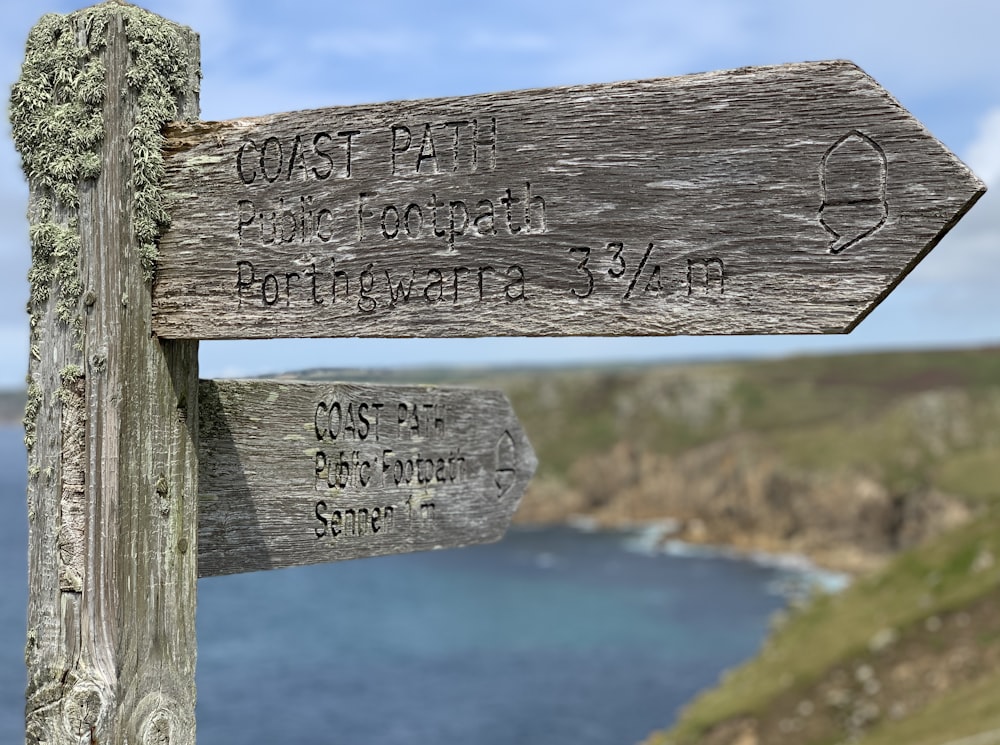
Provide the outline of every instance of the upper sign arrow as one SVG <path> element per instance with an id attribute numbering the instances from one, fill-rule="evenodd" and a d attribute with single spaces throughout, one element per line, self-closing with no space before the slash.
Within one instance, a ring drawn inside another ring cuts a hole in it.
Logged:
<path id="1" fill-rule="evenodd" d="M 311 336 L 637 335 L 847 332 L 855 326 L 941 238 L 986 190 L 983 184 L 871 78 L 851 63 L 839 61 L 747 69 L 656 80 L 308 111 L 226 122 L 176 125 L 168 132 L 166 185 L 173 201 L 172 226 L 163 237 L 154 300 L 154 328 L 163 337 L 212 339 Z"/>

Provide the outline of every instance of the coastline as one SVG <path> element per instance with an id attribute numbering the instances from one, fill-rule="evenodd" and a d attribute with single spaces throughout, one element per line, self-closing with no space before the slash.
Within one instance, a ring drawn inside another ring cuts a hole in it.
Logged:
<path id="1" fill-rule="evenodd" d="M 605 458 L 579 459 L 562 474 L 547 473 L 535 477 L 514 517 L 515 524 L 592 524 L 606 529 L 639 526 L 669 526 L 670 539 L 688 544 L 723 547 L 743 555 L 800 555 L 822 569 L 859 576 L 883 569 L 896 555 L 976 519 L 977 507 L 968 499 L 929 485 L 902 489 L 860 470 L 809 471 L 789 465 L 754 437 L 737 435 L 674 455 L 632 451 L 620 444 Z"/>
<path id="2" fill-rule="evenodd" d="M 820 565 L 804 554 L 788 552 L 771 552 L 759 550 L 745 550 L 721 544 L 695 543 L 677 538 L 677 521 L 668 519 L 641 523 L 624 523 L 611 526 L 602 524 L 587 515 L 577 515 L 562 523 L 518 523 L 513 527 L 526 530 L 563 527 L 584 533 L 606 532 L 623 536 L 626 550 L 647 555 L 664 555 L 679 558 L 718 559 L 751 563 L 763 567 L 781 570 L 800 576 L 803 580 L 781 590 L 782 594 L 794 600 L 803 599 L 816 590 L 827 593 L 837 593 L 847 588 L 855 578 L 855 574 L 834 570 Z"/>

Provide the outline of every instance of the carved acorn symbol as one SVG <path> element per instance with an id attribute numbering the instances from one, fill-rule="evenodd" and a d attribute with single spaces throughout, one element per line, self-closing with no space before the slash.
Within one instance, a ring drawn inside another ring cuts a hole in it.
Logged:
<path id="1" fill-rule="evenodd" d="M 885 152 L 873 139 L 858 131 L 852 131 L 836 142 L 826 153 L 823 159 L 821 173 L 823 201 L 819 211 L 819 221 L 832 238 L 829 253 L 838 254 L 873 234 L 887 222 L 888 206 L 886 197 L 887 163 Z"/>
<path id="2" fill-rule="evenodd" d="M 517 446 L 510 432 L 505 431 L 498 441 L 496 448 L 495 484 L 498 490 L 497 499 L 501 498 L 509 492 L 513 486 L 517 475 Z"/>

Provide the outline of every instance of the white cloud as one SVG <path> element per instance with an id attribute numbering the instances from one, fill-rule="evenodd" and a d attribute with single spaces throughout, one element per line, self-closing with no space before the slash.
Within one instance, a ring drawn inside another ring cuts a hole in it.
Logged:
<path id="1" fill-rule="evenodd" d="M 1000 189 L 1000 107 L 996 107 L 986 114 L 981 120 L 976 138 L 968 148 L 966 155 L 966 161 L 972 170 L 992 188 Z"/>
<path id="2" fill-rule="evenodd" d="M 976 138 L 967 149 L 964 160 L 975 173 L 987 183 L 989 190 L 942 242 L 915 270 L 907 282 L 914 283 L 924 282 L 949 286 L 947 291 L 968 300 L 987 288 L 1000 287 L 1000 107 L 986 113 L 979 122 Z M 990 289 L 991 296 L 997 294 Z"/>

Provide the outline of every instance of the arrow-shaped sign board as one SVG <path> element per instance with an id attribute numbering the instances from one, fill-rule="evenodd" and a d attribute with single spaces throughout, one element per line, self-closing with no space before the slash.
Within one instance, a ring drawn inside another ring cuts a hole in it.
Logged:
<path id="1" fill-rule="evenodd" d="M 824 62 L 713 73 L 669 79 L 307 111 L 225 122 L 177 125 L 168 130 L 166 186 L 172 200 L 172 226 L 162 238 L 154 302 L 154 331 L 165 338 L 236 338 L 358 336 L 610 335 L 846 332 L 872 309 L 985 191 L 984 185 L 869 76 L 849 62 Z"/>
<path id="2" fill-rule="evenodd" d="M 256 381 L 202 381 L 200 390 L 199 505 L 199 576 L 209 576 L 496 541 L 503 535 L 537 464 L 535 455 L 505 396 L 501 392 L 454 388 Z"/>

